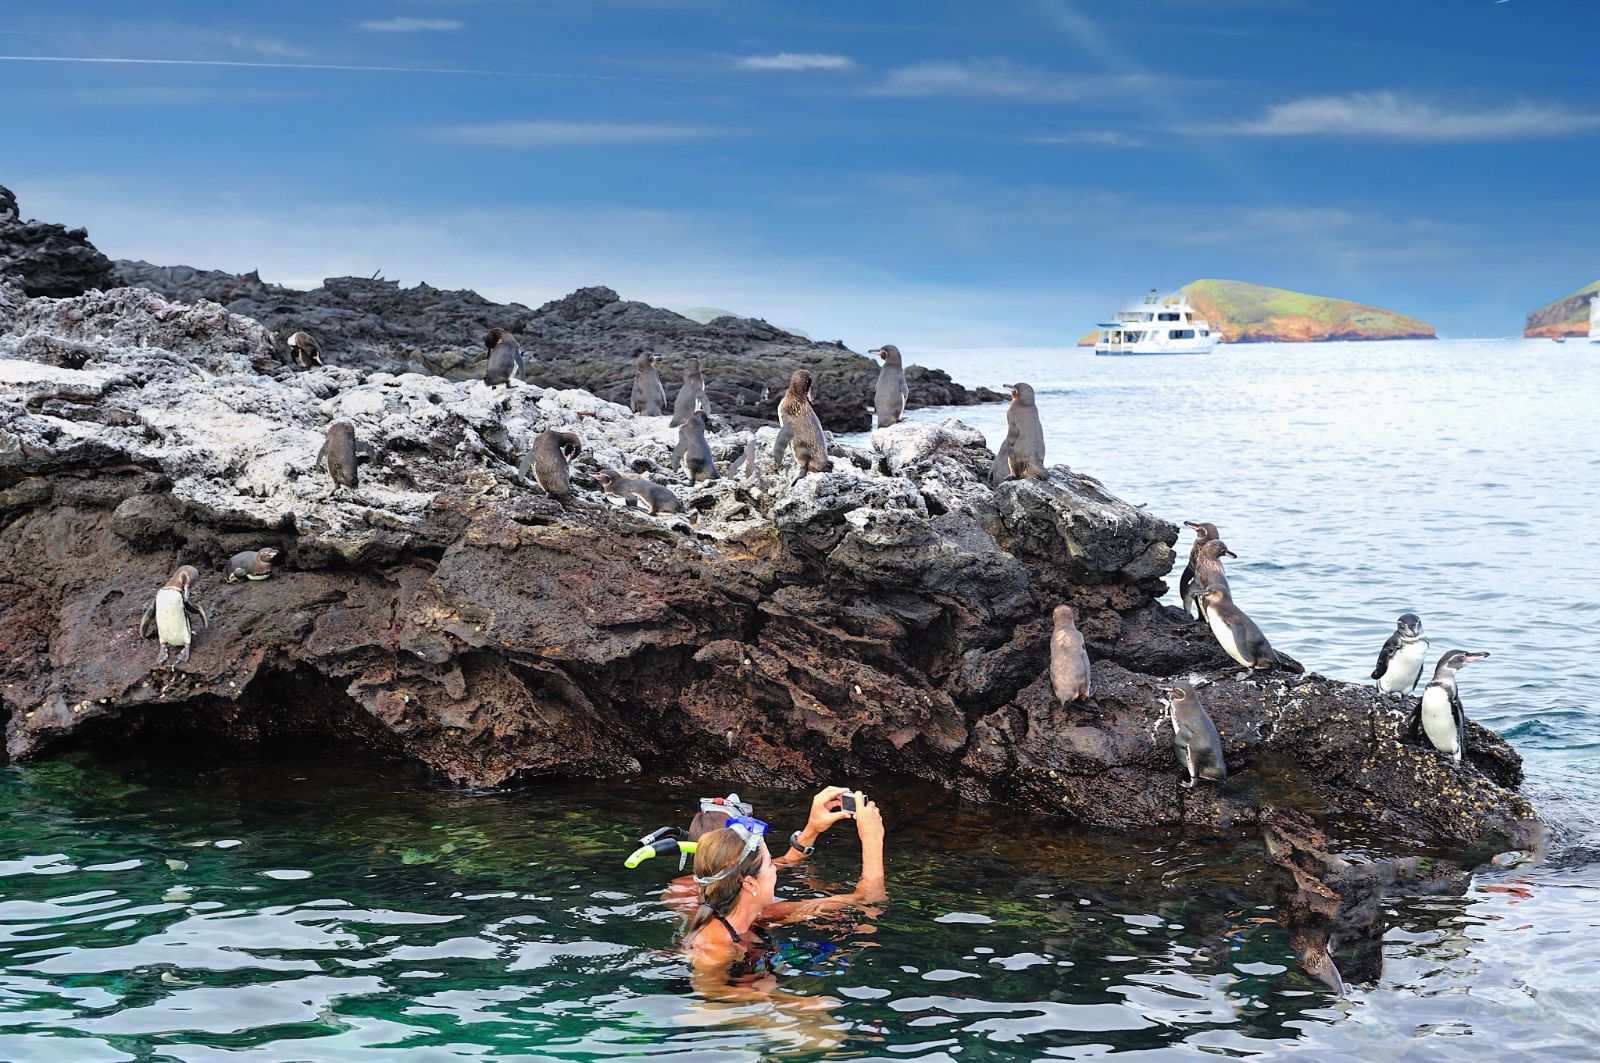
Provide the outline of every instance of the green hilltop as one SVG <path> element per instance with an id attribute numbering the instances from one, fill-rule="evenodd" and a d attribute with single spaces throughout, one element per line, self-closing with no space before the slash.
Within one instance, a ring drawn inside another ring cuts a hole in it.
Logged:
<path id="1" fill-rule="evenodd" d="M 1600 279 L 1585 286 L 1528 314 L 1523 336 L 1529 337 L 1587 336 L 1590 317 L 1590 300 L 1600 289 Z"/>
<path id="2" fill-rule="evenodd" d="M 1398 312 L 1351 301 L 1285 290 L 1233 280 L 1200 279 L 1182 288 L 1182 293 L 1203 318 L 1209 320 L 1225 342 L 1250 342 L 1391 339 L 1429 339 L 1437 337 L 1433 325 Z"/>

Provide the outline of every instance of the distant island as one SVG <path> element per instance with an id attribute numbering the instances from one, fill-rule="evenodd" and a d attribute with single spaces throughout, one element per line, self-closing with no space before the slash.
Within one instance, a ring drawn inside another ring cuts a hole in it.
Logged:
<path id="1" fill-rule="evenodd" d="M 1342 340 L 1434 339 L 1437 333 L 1431 324 L 1398 312 L 1333 297 L 1317 296 L 1235 280 L 1199 279 L 1182 288 L 1181 293 L 1220 334 L 1223 342 L 1300 342 Z M 1093 332 L 1079 341 L 1079 346 L 1093 346 L 1097 333 Z"/>
<path id="2" fill-rule="evenodd" d="M 1599 279 L 1572 293 L 1536 309 L 1527 315 L 1526 326 L 1523 334 L 1525 338 L 1550 338 L 1572 336 L 1587 336 L 1590 318 L 1590 300 L 1600 289 Z"/>

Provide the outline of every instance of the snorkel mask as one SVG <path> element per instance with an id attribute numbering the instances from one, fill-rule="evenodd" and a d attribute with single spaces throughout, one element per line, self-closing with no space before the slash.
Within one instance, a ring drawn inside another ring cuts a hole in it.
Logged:
<path id="1" fill-rule="evenodd" d="M 679 855 L 679 871 L 683 869 L 687 856 L 694 853 L 697 848 L 697 842 L 685 840 L 685 833 L 681 828 L 669 826 L 663 827 L 640 839 L 640 845 L 625 861 L 625 867 L 630 869 L 635 868 L 644 860 L 657 856 L 665 856 L 675 854 Z"/>
<path id="2" fill-rule="evenodd" d="M 744 840 L 744 846 L 739 856 L 726 869 L 709 876 L 694 876 L 694 880 L 697 885 L 704 887 L 727 877 L 735 872 L 762 843 L 769 824 L 746 815 L 731 816 L 725 826 Z"/>

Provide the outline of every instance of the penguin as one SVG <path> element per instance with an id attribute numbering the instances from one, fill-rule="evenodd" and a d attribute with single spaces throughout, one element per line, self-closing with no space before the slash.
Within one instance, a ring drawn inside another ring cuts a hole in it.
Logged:
<path id="1" fill-rule="evenodd" d="M 711 410 L 705 389 L 704 378 L 699 359 L 695 357 L 689 357 L 686 361 L 683 382 L 674 400 L 674 412 L 669 427 L 678 427 L 685 423 L 689 417 L 697 408 L 710 415 Z"/>
<path id="2" fill-rule="evenodd" d="M 989 481 L 992 489 L 996 489 L 1010 477 L 1010 459 L 1016 436 L 1015 427 L 1010 427 L 1001 445 L 996 451 L 995 457 L 991 465 Z"/>
<path id="3" fill-rule="evenodd" d="M 633 413 L 651 416 L 662 415 L 666 406 L 665 391 L 655 366 L 655 354 L 642 352 L 635 358 L 635 377 L 630 402 Z"/>
<path id="4" fill-rule="evenodd" d="M 139 627 L 140 638 L 150 637 L 152 619 L 160 647 L 156 665 L 166 664 L 170 647 L 181 648 L 175 663 L 182 664 L 188 662 L 192 640 L 192 630 L 188 617 L 189 611 L 198 612 L 203 626 L 210 626 L 203 607 L 189 600 L 190 589 L 199 576 L 198 570 L 192 565 L 181 565 L 144 610 Z"/>
<path id="5" fill-rule="evenodd" d="M 1422 623 L 1419 617 L 1411 612 L 1398 617 L 1396 628 L 1382 646 L 1371 678 L 1377 681 L 1378 689 L 1384 694 L 1403 697 L 1413 691 L 1419 680 L 1429 640 L 1424 636 Z"/>
<path id="6" fill-rule="evenodd" d="M 531 469 L 536 480 L 548 496 L 563 502 L 571 493 L 568 462 L 582 451 L 581 438 L 575 433 L 547 430 L 540 433 L 519 464 L 518 473 L 526 479 Z"/>
<path id="7" fill-rule="evenodd" d="M 336 487 L 356 488 L 358 479 L 357 464 L 358 445 L 356 441 L 353 427 L 348 421 L 337 421 L 329 426 L 324 443 L 314 463 L 314 470 L 326 462 L 330 476 Z"/>
<path id="8" fill-rule="evenodd" d="M 1032 386 L 1024 382 L 1005 386 L 1012 396 L 1007 412 L 1008 434 L 1011 439 L 1012 448 L 1008 458 L 1012 478 L 1047 479 L 1048 475 L 1044 467 L 1045 445 L 1042 427 Z"/>
<path id="9" fill-rule="evenodd" d="M 1238 558 L 1220 539 L 1214 538 L 1200 544 L 1192 553 L 1190 565 L 1194 575 L 1189 590 L 1198 618 L 1202 621 L 1206 620 L 1204 605 L 1200 598 L 1203 589 L 1215 587 L 1231 593 L 1221 559 L 1223 557 Z"/>
<path id="10" fill-rule="evenodd" d="M 296 331 L 286 340 L 290 361 L 301 369 L 308 369 L 325 364 L 320 346 L 314 338 L 304 331 Z"/>
<path id="11" fill-rule="evenodd" d="M 653 516 L 662 512 L 676 514 L 682 512 L 682 503 L 672 490 L 642 477 L 625 476 L 610 468 L 604 468 L 594 474 L 607 495 L 622 498 L 625 505 L 632 506 L 632 500 L 637 499 Z"/>
<path id="12" fill-rule="evenodd" d="M 1458 694 L 1456 672 L 1468 662 L 1489 658 L 1489 652 L 1452 650 L 1445 653 L 1437 663 L 1434 674 L 1407 723 L 1412 742 L 1420 745 L 1424 737 L 1440 752 L 1451 757 L 1455 764 L 1460 765 L 1465 749 L 1465 714 Z"/>
<path id="13" fill-rule="evenodd" d="M 803 477 L 809 472 L 827 472 L 830 467 L 823 430 L 812 403 L 812 374 L 802 368 L 792 374 L 785 394 L 778 407 L 780 430 L 774 454 L 781 459 L 781 448 L 786 442 L 791 444 L 799 471 L 797 479 Z"/>
<path id="14" fill-rule="evenodd" d="M 764 490 L 765 486 L 759 459 L 759 447 L 754 433 L 746 433 L 746 447 L 741 457 L 736 461 L 735 466 L 741 476 L 752 481 L 754 487 L 758 490 Z"/>
<path id="15" fill-rule="evenodd" d="M 706 438 L 706 417 L 704 412 L 697 410 L 692 412 L 679 428 L 678 443 L 673 449 L 670 468 L 673 473 L 677 472 L 680 462 L 684 464 L 692 486 L 701 480 L 719 479 L 721 475 L 717 467 Z"/>
<path id="16" fill-rule="evenodd" d="M 246 551 L 234 555 L 225 566 L 225 583 L 235 583 L 241 578 L 252 581 L 265 580 L 271 575 L 273 561 L 281 552 L 275 548 L 267 547 L 258 550 Z"/>
<path id="17" fill-rule="evenodd" d="M 1226 587 L 1209 586 L 1197 596 L 1203 613 L 1218 643 L 1231 658 L 1248 669 L 1263 670 L 1282 665 L 1279 658 L 1258 626 L 1234 603 Z"/>
<path id="18" fill-rule="evenodd" d="M 897 347 L 890 343 L 867 353 L 883 360 L 884 364 L 880 371 L 875 392 L 875 406 L 878 428 L 888 427 L 899 422 L 903 416 L 909 392 L 904 373 L 902 357 Z"/>
<path id="19" fill-rule="evenodd" d="M 1214 723 L 1205 709 L 1192 685 L 1188 681 L 1178 680 L 1166 688 L 1169 719 L 1174 735 L 1174 750 L 1180 766 L 1189 776 L 1181 785 L 1192 789 L 1201 778 L 1216 782 L 1226 781 L 1227 773 L 1221 737 Z"/>
<path id="20" fill-rule="evenodd" d="M 1209 522 L 1184 521 L 1185 526 L 1195 530 L 1195 539 L 1191 547 L 1189 562 L 1180 578 L 1179 585 L 1180 596 L 1185 613 L 1192 618 L 1201 619 L 1196 600 L 1200 588 L 1204 586 L 1204 580 L 1196 584 L 1195 560 L 1201 546 L 1207 541 L 1219 538 L 1219 532 L 1215 525 Z"/>
<path id="21" fill-rule="evenodd" d="M 525 379 L 525 362 L 520 346 L 507 330 L 496 327 L 489 330 L 483 338 L 488 355 L 488 365 L 485 372 L 485 382 L 489 387 L 504 386 L 508 388 L 512 376 L 521 376 Z"/>
<path id="22" fill-rule="evenodd" d="M 1076 612 L 1071 605 L 1059 605 L 1053 611 L 1054 626 L 1050 646 L 1050 674 L 1053 692 L 1061 704 L 1089 700 L 1093 691 L 1092 674 L 1082 635 L 1076 625 Z"/>

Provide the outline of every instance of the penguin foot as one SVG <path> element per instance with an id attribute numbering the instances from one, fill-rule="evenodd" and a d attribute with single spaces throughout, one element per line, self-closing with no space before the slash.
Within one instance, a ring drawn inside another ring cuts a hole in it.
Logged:
<path id="1" fill-rule="evenodd" d="M 177 657 L 176 662 L 178 664 L 185 664 L 188 662 L 190 654 L 190 647 L 186 645 L 180 652 Z"/>
<path id="2" fill-rule="evenodd" d="M 158 667 L 167 661 L 169 654 L 167 646 L 163 643 L 161 643 L 157 659 L 155 663 Z"/>
<path id="3" fill-rule="evenodd" d="M 1186 789 L 1191 789 L 1198 783 L 1196 778 L 1192 777 L 1188 780 L 1180 783 L 1181 786 Z"/>

